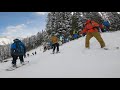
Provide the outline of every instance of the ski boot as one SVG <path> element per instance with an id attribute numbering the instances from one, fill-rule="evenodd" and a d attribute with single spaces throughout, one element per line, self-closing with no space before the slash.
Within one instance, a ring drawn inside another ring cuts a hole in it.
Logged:
<path id="1" fill-rule="evenodd" d="M 20 65 L 24 65 L 25 64 L 24 61 L 19 62 L 22 64 Z"/>
<path id="2" fill-rule="evenodd" d="M 12 67 L 16 68 L 17 67 L 16 64 L 12 64 Z"/>

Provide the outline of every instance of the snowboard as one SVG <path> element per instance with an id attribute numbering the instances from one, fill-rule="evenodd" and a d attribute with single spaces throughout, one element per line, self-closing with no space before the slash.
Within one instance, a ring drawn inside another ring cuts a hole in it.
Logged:
<path id="1" fill-rule="evenodd" d="M 84 54 L 92 50 L 92 51 L 101 50 L 108 51 L 112 51 L 110 50 L 115 51 L 120 50 L 120 49 L 117 45 L 116 47 L 108 47 L 96 49 L 86 49 L 86 48 L 82 50 L 82 54 L 83 52 Z"/>
<path id="2" fill-rule="evenodd" d="M 12 71 L 25 65 L 29 63 L 29 61 L 25 61 L 24 64 L 19 64 L 15 67 L 12 66 L 4 70 L 8 71 Z"/>
<path id="3" fill-rule="evenodd" d="M 114 47 L 112 48 L 104 48 L 104 50 L 119 50 L 119 47 Z"/>

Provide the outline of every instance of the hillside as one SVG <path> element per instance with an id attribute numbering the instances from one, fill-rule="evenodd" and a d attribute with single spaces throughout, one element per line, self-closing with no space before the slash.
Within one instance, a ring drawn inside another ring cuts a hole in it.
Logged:
<path id="1" fill-rule="evenodd" d="M 11 61 L 4 63 L 0 63 L 0 78 L 120 78 L 120 59 L 119 61 L 120 55 L 120 49 L 116 49 L 115 47 L 120 47 L 120 32 L 118 31 L 119 32 L 110 33 L 106 32 L 101 34 L 106 44 L 106 45 L 109 49 L 110 50 L 105 50 L 100 48 L 99 44 L 96 40 L 95 38 L 92 38 L 90 42 L 90 44 L 91 48 L 88 50 L 84 48 L 85 41 L 85 37 L 80 38 L 76 40 L 69 42 L 61 46 L 60 47 L 60 53 L 58 54 L 51 54 L 52 50 L 47 51 L 43 53 L 43 51 L 39 49 L 42 47 L 40 47 L 27 53 L 30 53 L 31 56 L 26 58 L 25 57 L 25 61 L 30 61 L 30 63 L 13 71 L 5 71 L 4 69 L 10 66 L 11 65 Z M 37 55 L 34 55 L 34 57 L 31 53 L 33 52 L 36 51 L 37 51 Z M 19 63 L 19 59 L 18 62 L 16 63 Z"/>

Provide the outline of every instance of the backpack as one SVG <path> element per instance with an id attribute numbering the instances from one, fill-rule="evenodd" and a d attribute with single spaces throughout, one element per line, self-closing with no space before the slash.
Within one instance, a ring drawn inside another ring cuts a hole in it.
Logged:
<path id="1" fill-rule="evenodd" d="M 22 43 L 21 42 L 17 42 L 19 43 L 16 43 L 16 51 L 19 53 L 23 53 L 24 52 L 24 48 Z"/>
<path id="2" fill-rule="evenodd" d="M 91 20 L 90 21 L 89 23 L 92 25 L 93 29 L 96 28 L 99 32 L 100 27 L 99 26 L 97 27 L 93 24 Z M 94 22 L 96 23 L 95 20 Z M 88 28 L 88 30 L 89 30 L 89 29 Z"/>
<path id="3" fill-rule="evenodd" d="M 11 48 L 12 54 L 17 55 L 24 55 L 25 53 L 25 47 L 23 43 L 21 42 L 16 42 L 12 44 Z"/>

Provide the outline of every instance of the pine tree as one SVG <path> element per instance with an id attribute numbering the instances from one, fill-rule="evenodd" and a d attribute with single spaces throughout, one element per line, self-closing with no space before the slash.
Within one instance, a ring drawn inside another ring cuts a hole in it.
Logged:
<path id="1" fill-rule="evenodd" d="M 115 31 L 120 29 L 120 15 L 116 12 L 101 12 L 102 15 L 104 19 L 105 20 L 109 21 L 111 25 L 111 29 L 109 30 L 114 31 Z"/>
<path id="2" fill-rule="evenodd" d="M 79 19 L 76 14 L 77 13 L 73 13 L 72 20 L 72 27 L 71 34 L 74 34 L 72 33 L 74 30 L 78 31 L 79 30 L 78 19 Z"/>
<path id="3" fill-rule="evenodd" d="M 115 31 L 120 30 L 120 15 L 116 12 L 111 12 L 112 16 L 112 18 L 110 18 L 112 29 L 113 30 Z"/>
<path id="4" fill-rule="evenodd" d="M 69 32 L 70 31 L 72 27 L 71 28 L 72 22 L 72 17 L 71 19 L 72 15 L 71 12 L 52 12 L 48 14 L 48 19 L 47 17 L 48 20 L 47 21 L 46 30 L 50 36 L 51 31 L 52 32 L 58 33 L 60 31 L 66 30 L 64 31 Z"/>
<path id="5" fill-rule="evenodd" d="M 83 29 L 83 25 L 85 21 L 86 18 L 84 17 L 82 12 L 74 12 L 73 15 L 74 18 L 72 20 L 73 24 L 76 23 L 75 28 L 76 26 L 76 30 L 82 30 Z M 74 25 L 73 26 L 74 28 Z"/>
<path id="6" fill-rule="evenodd" d="M 56 23 L 56 15 L 55 17 L 56 13 L 55 12 L 51 12 L 49 13 L 48 14 L 47 19 L 46 30 L 49 35 L 51 34 L 51 32 L 55 31 Z"/>
<path id="7" fill-rule="evenodd" d="M 90 19 L 96 21 L 96 22 L 101 24 L 103 22 L 103 18 L 101 16 L 98 12 L 83 12 L 83 15 L 87 18 L 85 19 Z"/>

